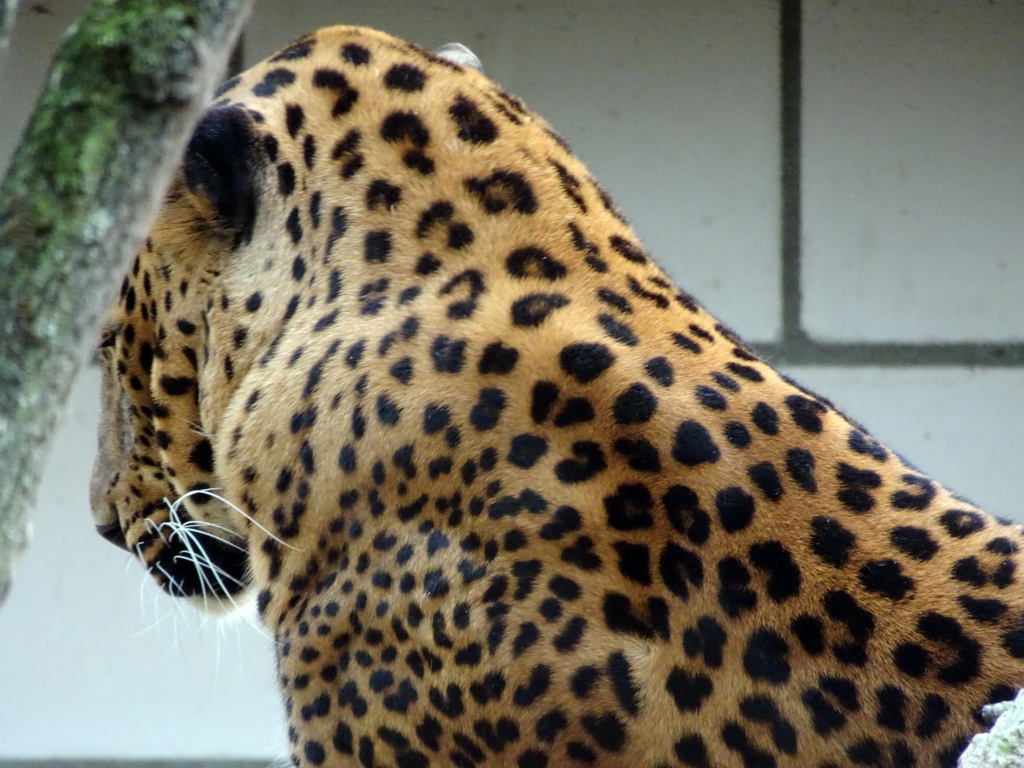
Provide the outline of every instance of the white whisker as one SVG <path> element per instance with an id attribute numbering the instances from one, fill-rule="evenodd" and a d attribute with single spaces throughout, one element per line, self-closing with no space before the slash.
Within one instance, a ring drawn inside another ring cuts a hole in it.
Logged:
<path id="1" fill-rule="evenodd" d="M 213 492 L 220 489 L 212 488 L 210 489 L 198 489 L 188 492 L 177 499 L 173 504 L 165 498 L 165 502 L 170 506 L 176 508 L 182 501 L 190 496 L 197 494 L 206 495 L 219 501 L 236 512 L 269 537 L 283 546 L 296 551 L 303 551 L 298 548 L 284 541 L 275 535 L 257 521 L 250 515 L 222 496 Z"/>
<path id="2" fill-rule="evenodd" d="M 197 552 L 190 551 L 176 554 L 173 559 L 177 562 L 178 561 L 191 563 L 201 569 L 205 569 L 218 576 L 221 576 L 230 580 L 239 586 L 246 586 L 244 582 L 233 576 L 213 562 L 206 553 L 201 550 Z M 231 595 L 226 595 L 229 600 Z"/>
<path id="3" fill-rule="evenodd" d="M 155 523 L 154 523 L 152 519 L 147 517 L 145 519 L 145 523 L 148 529 L 152 529 L 152 531 L 156 533 L 164 544 L 167 545 L 168 543 L 167 539 L 165 539 L 160 529 L 161 527 Z M 138 544 L 137 546 L 137 552 L 138 550 Z M 141 551 L 140 556 L 141 558 Z"/>
<path id="4" fill-rule="evenodd" d="M 208 604 L 206 600 L 207 588 L 209 584 L 211 594 L 213 585 L 208 579 L 207 573 L 214 575 L 223 595 L 237 610 L 239 607 L 222 577 L 228 578 L 240 587 L 246 586 L 244 582 L 231 575 L 215 564 L 209 554 L 202 546 L 201 542 L 196 538 L 198 534 L 204 534 L 224 543 L 229 543 L 209 532 L 202 531 L 198 525 L 189 527 L 182 523 L 176 527 L 172 536 L 178 535 L 187 551 L 175 556 L 176 560 L 180 559 L 186 562 L 190 562 L 195 566 L 203 588 L 204 598 L 204 606 Z M 244 548 L 238 547 L 243 552 Z"/>
<path id="5" fill-rule="evenodd" d="M 204 431 L 201 425 L 195 422 L 188 420 L 183 420 L 191 432 L 196 435 L 205 438 L 212 439 L 213 435 Z"/>
<path id="6" fill-rule="evenodd" d="M 170 537 L 172 540 L 176 535 L 183 539 L 187 536 L 205 536 L 232 548 L 242 552 L 247 552 L 246 548 L 237 544 L 210 531 L 203 530 L 201 526 L 206 524 L 198 521 L 191 521 L 191 523 L 185 523 L 175 528 Z M 230 530 L 221 526 L 225 530 Z"/>
<path id="7" fill-rule="evenodd" d="M 158 571 L 165 577 L 170 588 L 168 591 L 172 596 L 183 596 L 184 592 L 174 577 L 167 573 L 162 564 L 158 563 L 155 566 Z M 174 595 L 174 589 L 178 589 L 179 595 Z"/>

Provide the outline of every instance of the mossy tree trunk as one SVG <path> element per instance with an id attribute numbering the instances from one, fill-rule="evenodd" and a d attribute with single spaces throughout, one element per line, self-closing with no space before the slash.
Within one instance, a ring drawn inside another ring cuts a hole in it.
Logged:
<path id="1" fill-rule="evenodd" d="M 70 31 L 53 64 L 47 84 L 0 189 L 0 603 L 8 593 L 15 559 L 27 544 L 28 515 L 34 503 L 43 460 L 78 371 L 92 350 L 102 319 L 121 276 L 143 238 L 193 126 L 221 76 L 252 0 L 94 0 Z"/>

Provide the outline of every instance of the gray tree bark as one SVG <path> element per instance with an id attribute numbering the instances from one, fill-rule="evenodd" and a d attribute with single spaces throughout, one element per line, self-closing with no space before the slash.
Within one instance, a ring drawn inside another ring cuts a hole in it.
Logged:
<path id="1" fill-rule="evenodd" d="M 1021 768 L 1024 764 L 1024 691 L 1019 691 L 1017 696 L 1013 701 L 984 708 L 983 714 L 996 721 L 989 732 L 980 734 L 974 737 L 962 755 L 958 763 L 958 768 Z"/>
<path id="2" fill-rule="evenodd" d="M 222 73 L 253 0 L 93 0 L 57 54 L 46 86 L 0 190 L 0 604 L 8 593 L 16 558 L 27 544 L 29 512 L 34 504 L 42 464 L 77 373 L 93 347 L 103 317 L 121 277 L 143 239 L 193 127 Z"/>

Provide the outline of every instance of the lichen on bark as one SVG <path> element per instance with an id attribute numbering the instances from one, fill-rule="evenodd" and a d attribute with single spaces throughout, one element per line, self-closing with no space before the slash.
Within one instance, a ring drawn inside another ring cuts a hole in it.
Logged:
<path id="1" fill-rule="evenodd" d="M 1009 702 L 984 708 L 983 714 L 995 721 L 989 732 L 976 735 L 961 756 L 957 768 L 1021 768 L 1024 764 L 1024 691 L 1018 691 L 1016 698 Z"/>

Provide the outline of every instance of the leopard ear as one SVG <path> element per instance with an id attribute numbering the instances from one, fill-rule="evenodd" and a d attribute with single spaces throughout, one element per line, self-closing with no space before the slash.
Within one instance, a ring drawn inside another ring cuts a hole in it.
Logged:
<path id="1" fill-rule="evenodd" d="M 255 222 L 258 198 L 257 172 L 260 161 L 256 134 L 251 119 L 246 111 L 236 106 L 223 106 L 209 109 L 197 125 L 187 147 L 183 163 L 184 176 L 187 187 L 194 196 L 200 215 L 212 219 L 216 226 L 233 236 L 235 247 L 248 242 L 251 238 Z"/>

